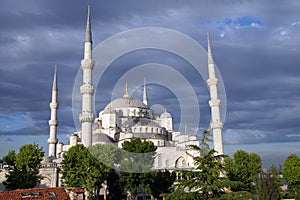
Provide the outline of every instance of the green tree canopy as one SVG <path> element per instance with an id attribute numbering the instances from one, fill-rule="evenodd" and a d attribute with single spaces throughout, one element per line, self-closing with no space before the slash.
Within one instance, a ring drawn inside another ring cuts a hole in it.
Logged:
<path id="1" fill-rule="evenodd" d="M 176 177 L 175 173 L 171 173 L 168 171 L 156 171 L 158 172 L 153 172 L 153 180 L 150 184 L 151 193 L 157 200 L 162 199 L 162 197 L 160 197 L 161 194 L 166 193 L 170 193 L 171 186 L 172 186 L 176 178 Z"/>
<path id="2" fill-rule="evenodd" d="M 12 150 L 9 151 L 7 155 L 3 157 L 3 163 L 8 166 L 9 172 L 5 175 L 6 179 L 3 183 L 8 190 L 18 189 L 31 188 L 36 186 L 36 184 L 43 178 L 39 174 L 39 170 L 44 154 L 42 147 L 39 148 L 38 144 L 27 144 L 20 147 L 18 155 Z"/>
<path id="3" fill-rule="evenodd" d="M 300 199 L 300 159 L 296 154 L 292 154 L 287 157 L 283 164 L 283 168 L 282 172 L 283 176 L 287 181 L 288 183 L 288 187 L 291 192 L 294 193 L 294 197 L 298 199 Z"/>
<path id="4" fill-rule="evenodd" d="M 183 191 L 191 193 L 190 195 L 195 192 L 194 197 L 199 196 L 199 199 L 208 199 L 213 197 L 220 196 L 224 188 L 229 188 L 231 184 L 222 174 L 224 174 L 224 167 L 222 161 L 225 155 L 216 155 L 216 151 L 212 149 L 205 154 L 207 155 L 194 157 L 195 170 L 191 171 L 181 171 L 182 178 L 177 181 L 177 184 L 175 184 L 176 190 Z M 199 151 L 201 151 L 201 148 L 197 146 L 191 146 L 192 149 Z"/>
<path id="5" fill-rule="evenodd" d="M 108 167 L 113 168 L 120 163 L 122 155 L 121 156 L 122 151 L 116 146 L 112 144 L 98 144 L 88 147 L 88 149 L 92 156 Z"/>
<path id="6" fill-rule="evenodd" d="M 195 169 L 194 170 L 180 171 L 177 172 L 181 178 L 178 179 L 174 185 L 175 192 L 168 194 L 161 195 L 167 200 L 175 199 L 179 200 L 198 199 L 207 199 L 211 198 L 215 196 L 219 196 L 225 186 L 226 182 L 227 184 L 226 178 L 220 175 L 224 173 L 224 168 L 222 162 L 224 155 L 216 155 L 216 151 L 214 149 L 210 149 L 208 143 L 211 139 L 211 135 L 209 131 L 204 130 L 200 144 L 200 146 L 193 145 L 189 146 L 190 149 L 196 151 L 199 156 L 193 157 Z"/>
<path id="7" fill-rule="evenodd" d="M 210 149 L 207 142 L 210 141 L 211 136 L 209 131 L 204 131 L 202 139 L 199 146 L 193 145 L 189 146 L 192 150 L 197 151 L 199 156 L 194 156 L 194 163 L 195 169 L 187 171 L 178 171 L 179 178 L 174 185 L 175 192 L 168 194 L 161 194 L 167 200 L 180 200 L 199 199 L 203 200 L 210 199 L 217 199 L 221 198 L 225 194 L 225 190 L 238 187 L 239 182 L 231 181 L 225 176 L 224 159 L 228 156 L 224 155 L 217 155 L 217 153 L 214 149 Z M 249 193 L 245 194 L 238 194 L 244 196 L 249 195 Z"/>
<path id="8" fill-rule="evenodd" d="M 242 186 L 241 188 L 237 188 L 237 190 L 240 190 L 251 191 L 251 187 L 252 183 L 256 180 L 257 175 L 260 173 L 261 169 L 262 163 L 261 159 L 259 155 L 255 153 L 250 153 L 250 154 L 243 150 L 239 150 L 234 153 L 233 158 L 229 157 L 225 159 L 225 162 L 226 174 L 230 181 L 238 181 L 244 184 L 240 186 Z"/>
<path id="9" fill-rule="evenodd" d="M 255 185 L 256 193 L 256 198 L 259 200 L 271 199 L 272 200 L 280 200 L 282 195 L 282 191 L 280 187 L 282 184 L 280 180 L 279 179 L 277 169 L 275 165 L 272 165 L 271 169 L 265 174 L 262 170 L 259 175 L 259 180 L 258 178 Z"/>
<path id="10" fill-rule="evenodd" d="M 106 182 L 107 184 L 107 188 L 109 192 L 107 198 L 110 199 L 121 199 L 122 191 L 123 193 L 120 183 L 120 178 L 119 174 L 117 174 L 116 170 L 118 170 L 118 167 L 120 163 L 122 155 L 122 150 L 115 145 L 111 144 L 98 144 L 88 147 L 89 152 L 100 162 L 110 168 L 110 170 L 108 174 Z M 97 191 L 98 194 L 100 189 L 100 187 L 99 187 Z"/>
<path id="11" fill-rule="evenodd" d="M 79 144 L 70 148 L 63 156 L 62 171 L 64 183 L 71 187 L 78 187 L 85 188 L 87 197 L 90 197 L 91 193 L 95 188 L 100 187 L 102 183 L 106 180 L 109 170 L 109 168 L 100 162 L 90 153 L 88 149 L 81 144 Z"/>
<path id="12" fill-rule="evenodd" d="M 141 191 L 151 193 L 150 184 L 153 180 L 153 176 L 151 172 L 151 169 L 153 165 L 154 160 L 155 152 L 157 148 L 151 141 L 142 140 L 138 138 L 136 138 L 129 141 L 125 141 L 122 145 L 122 149 L 125 150 L 122 155 L 121 168 L 121 181 L 124 187 L 129 191 L 133 200 L 140 190 Z"/>

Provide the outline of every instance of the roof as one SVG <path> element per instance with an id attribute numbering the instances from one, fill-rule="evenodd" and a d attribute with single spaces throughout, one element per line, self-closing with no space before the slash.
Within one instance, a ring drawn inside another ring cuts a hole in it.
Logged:
<path id="1" fill-rule="evenodd" d="M 110 138 L 106 134 L 102 133 L 95 133 L 97 134 L 93 134 L 92 140 L 94 141 L 92 142 L 106 142 L 110 143 L 112 142 Z"/>
<path id="2" fill-rule="evenodd" d="M 105 108 L 106 111 L 106 109 L 115 108 L 123 108 L 132 107 L 143 108 L 147 108 L 147 105 L 145 104 L 141 101 L 137 99 L 130 97 L 123 97 L 116 99 L 109 103 Z"/>
<path id="3" fill-rule="evenodd" d="M 8 191 L 0 192 L 0 200 L 55 200 L 53 199 L 62 200 L 70 200 L 70 198 L 66 191 L 64 187 L 57 187 L 55 188 L 39 188 L 21 189 Z"/>
<path id="4" fill-rule="evenodd" d="M 146 118 L 135 118 L 134 120 L 128 121 L 128 127 L 141 126 L 156 127 L 161 128 L 158 123 L 153 120 Z"/>
<path id="5" fill-rule="evenodd" d="M 162 118 L 172 118 L 171 114 L 166 111 L 159 116 Z"/>

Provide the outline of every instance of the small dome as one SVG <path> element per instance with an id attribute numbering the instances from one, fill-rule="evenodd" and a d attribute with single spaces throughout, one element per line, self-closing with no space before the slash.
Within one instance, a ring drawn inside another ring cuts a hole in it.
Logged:
<path id="1" fill-rule="evenodd" d="M 44 157 L 42 161 L 43 164 L 50 163 L 54 160 L 54 156 L 49 156 L 51 157 Z"/>
<path id="2" fill-rule="evenodd" d="M 105 108 L 106 111 L 106 109 L 115 108 L 125 108 L 130 107 L 143 108 L 147 109 L 147 105 L 146 105 L 141 101 L 137 99 L 130 97 L 123 97 L 114 100 L 108 104 Z"/>
<path id="3" fill-rule="evenodd" d="M 160 115 L 160 118 L 172 118 L 171 114 L 166 111 Z"/>
<path id="4" fill-rule="evenodd" d="M 105 108 L 104 112 L 101 114 L 116 114 L 116 111 L 110 108 L 109 109 Z"/>
<path id="5" fill-rule="evenodd" d="M 165 135 L 161 134 L 155 134 L 155 135 L 151 137 L 154 139 L 159 139 L 166 140 L 167 139 Z"/>
<path id="6" fill-rule="evenodd" d="M 110 138 L 106 134 L 102 133 L 96 133 L 98 134 L 94 134 L 92 138 L 94 143 L 99 142 L 103 142 L 108 143 L 112 142 Z"/>

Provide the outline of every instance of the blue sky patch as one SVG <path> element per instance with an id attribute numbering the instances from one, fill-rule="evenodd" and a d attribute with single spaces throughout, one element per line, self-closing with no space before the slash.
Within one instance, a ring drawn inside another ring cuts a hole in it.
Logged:
<path id="1" fill-rule="evenodd" d="M 234 25 L 245 26 L 251 26 L 253 24 L 263 25 L 262 22 L 263 21 L 259 18 L 248 16 L 241 16 L 243 17 L 239 17 L 234 20 L 233 19 L 233 23 Z"/>

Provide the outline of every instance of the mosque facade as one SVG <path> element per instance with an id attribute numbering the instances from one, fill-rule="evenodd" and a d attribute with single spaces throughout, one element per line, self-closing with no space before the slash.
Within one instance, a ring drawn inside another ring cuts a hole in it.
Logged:
<path id="1" fill-rule="evenodd" d="M 82 96 L 82 111 L 79 116 L 79 120 L 81 124 L 81 129 L 70 135 L 70 141 L 65 144 L 57 140 L 57 127 L 58 123 L 57 118 L 58 105 L 57 98 L 58 92 L 56 80 L 56 67 L 55 67 L 53 84 L 52 89 L 52 97 L 50 105 L 51 113 L 49 124 L 49 137 L 48 141 L 49 147 L 48 157 L 43 160 L 40 172 L 44 178 L 41 183 L 41 187 L 55 187 L 61 185 L 61 164 L 64 152 L 68 151 L 69 148 L 78 144 L 82 144 L 87 147 L 97 144 L 112 144 L 121 148 L 124 141 L 129 141 L 134 138 L 140 138 L 143 140 L 152 141 L 157 148 L 154 162 L 153 169 L 160 170 L 193 169 L 193 157 L 196 153 L 186 147 L 189 145 L 199 145 L 196 135 L 192 135 L 174 130 L 173 117 L 169 112 L 157 113 L 149 107 L 148 103 L 147 88 L 146 80 L 144 84 L 143 96 L 141 100 L 134 98 L 130 95 L 126 84 L 124 95 L 108 103 L 105 108 L 95 115 L 92 108 L 92 101 L 94 94 L 94 87 L 92 78 L 92 74 L 95 63 L 92 57 L 92 36 L 91 31 L 90 8 L 88 8 L 88 13 L 84 46 L 84 55 L 81 61 L 81 66 L 83 73 L 83 80 L 82 84 L 79 88 Z M 214 148 L 219 154 L 223 154 L 222 131 L 223 124 L 220 119 L 220 102 L 217 87 L 218 81 L 215 71 L 215 67 L 208 36 L 208 66 L 209 78 L 207 81 L 210 91 L 210 99 L 209 103 L 211 110 L 211 122 L 210 127 L 213 134 Z"/>

